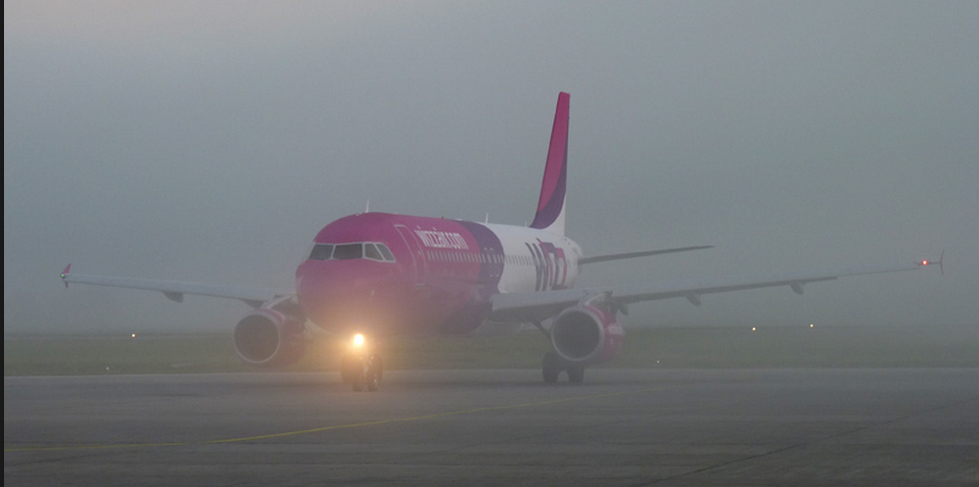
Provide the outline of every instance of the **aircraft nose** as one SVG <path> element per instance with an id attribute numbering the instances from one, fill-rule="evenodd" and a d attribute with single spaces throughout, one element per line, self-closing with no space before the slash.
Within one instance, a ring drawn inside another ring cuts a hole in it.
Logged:
<path id="1" fill-rule="evenodd" d="M 380 307 L 391 280 L 391 276 L 375 268 L 372 262 L 354 261 L 330 261 L 322 262 L 306 261 L 297 271 L 297 291 L 302 307 L 314 322 L 323 324 L 356 318 L 360 319 L 375 312 L 374 308 Z"/>
<path id="2" fill-rule="evenodd" d="M 339 265 L 328 263 L 310 263 L 310 265 L 303 265 L 297 273 L 297 289 L 300 296 L 319 301 L 335 299 L 339 300 L 350 299 L 365 296 L 369 297 L 374 286 L 374 281 L 371 275 L 354 265 Z"/>

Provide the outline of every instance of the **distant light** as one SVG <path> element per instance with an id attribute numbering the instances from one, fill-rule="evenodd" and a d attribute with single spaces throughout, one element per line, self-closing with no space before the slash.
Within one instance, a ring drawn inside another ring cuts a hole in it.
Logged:
<path id="1" fill-rule="evenodd" d="M 131 336 L 132 338 L 136 338 L 136 333 L 132 333 Z"/>
<path id="2" fill-rule="evenodd" d="M 922 262 L 922 266 L 926 266 L 928 265 L 928 261 L 927 260 L 923 260 Z"/>
<path id="3" fill-rule="evenodd" d="M 752 327 L 752 331 L 754 332 L 758 329 L 756 327 Z"/>
<path id="4" fill-rule="evenodd" d="M 812 323 L 809 324 L 810 328 L 814 328 L 814 324 Z"/>

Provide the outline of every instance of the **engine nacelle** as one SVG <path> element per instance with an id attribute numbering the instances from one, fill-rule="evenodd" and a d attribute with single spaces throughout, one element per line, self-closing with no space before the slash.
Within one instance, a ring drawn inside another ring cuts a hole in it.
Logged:
<path id="1" fill-rule="evenodd" d="M 248 364 L 260 366 L 284 366 L 294 364 L 307 350 L 307 342 L 304 335 L 305 327 L 304 320 L 294 315 L 267 306 L 251 312 L 239 321 L 234 330 L 234 342 L 236 351 L 242 360 Z"/>
<path id="2" fill-rule="evenodd" d="M 583 306 L 579 305 L 564 310 L 555 318 L 550 332 L 553 348 L 564 360 L 574 364 L 593 364 L 607 361 L 613 358 L 620 350 L 624 341 L 624 330 L 617 321 L 615 313 L 596 306 L 587 305 Z"/>

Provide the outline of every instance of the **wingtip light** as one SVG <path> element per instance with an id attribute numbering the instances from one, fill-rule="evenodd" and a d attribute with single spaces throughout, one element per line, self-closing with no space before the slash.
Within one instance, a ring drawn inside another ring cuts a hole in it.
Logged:
<path id="1" fill-rule="evenodd" d="M 942 275 L 944 275 L 944 267 L 943 263 L 944 257 L 944 250 L 942 250 L 942 253 L 937 261 L 925 259 L 917 262 L 919 266 L 923 267 L 937 263 L 941 271 Z"/>

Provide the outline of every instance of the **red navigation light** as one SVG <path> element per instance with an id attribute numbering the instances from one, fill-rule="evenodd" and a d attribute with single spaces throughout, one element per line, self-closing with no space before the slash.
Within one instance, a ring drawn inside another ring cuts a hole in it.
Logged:
<path id="1" fill-rule="evenodd" d="M 927 260 L 923 260 L 922 262 L 922 266 L 926 266 L 928 265 L 928 261 Z"/>

